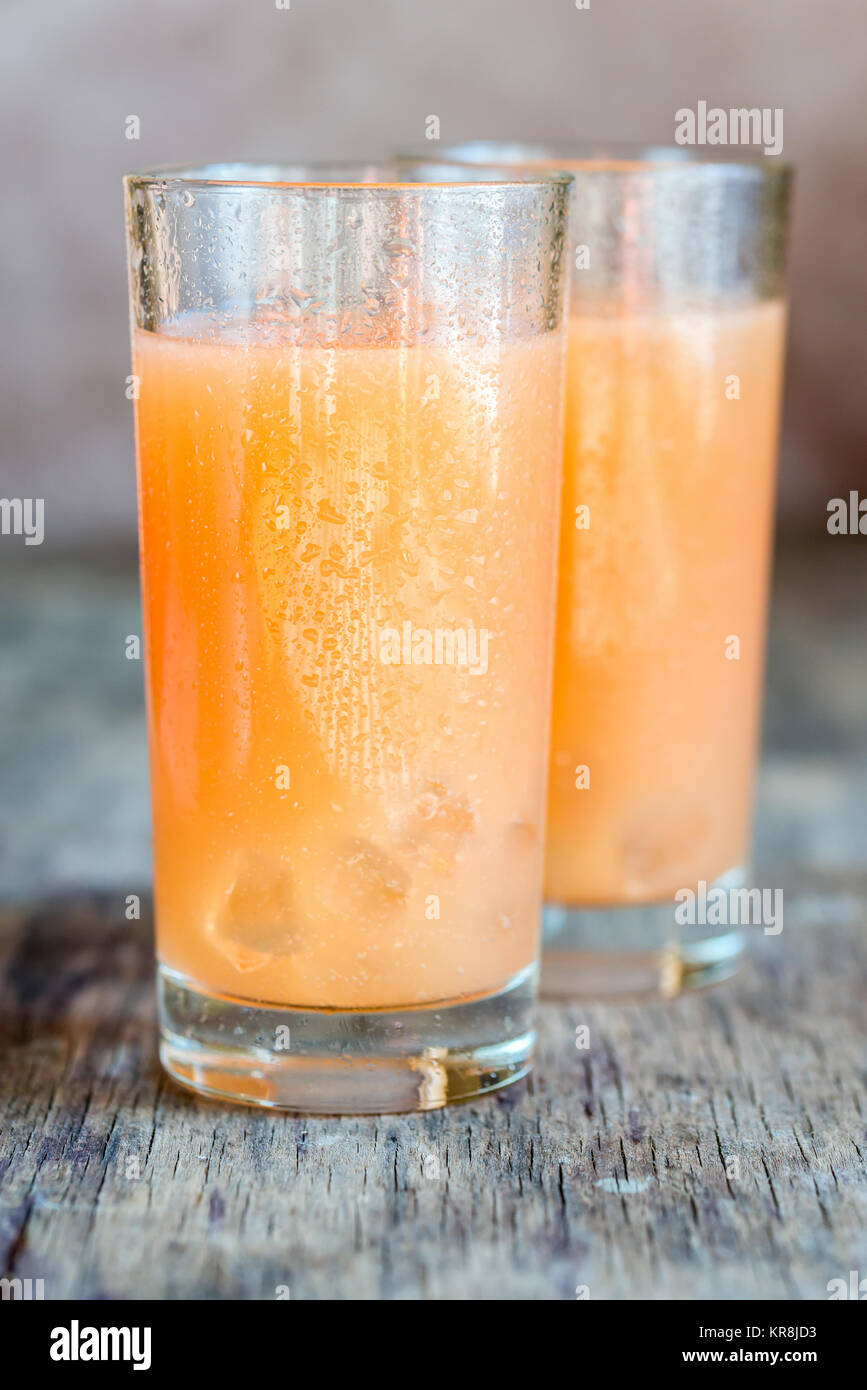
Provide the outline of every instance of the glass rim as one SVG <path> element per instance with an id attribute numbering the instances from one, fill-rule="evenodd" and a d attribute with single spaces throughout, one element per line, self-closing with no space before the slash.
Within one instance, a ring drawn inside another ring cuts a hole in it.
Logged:
<path id="1" fill-rule="evenodd" d="M 475 139 L 444 144 L 439 151 L 401 150 L 394 157 L 398 164 L 460 165 L 464 161 L 470 167 L 503 168 L 505 163 L 519 165 L 537 160 L 564 160 L 564 173 L 636 173 L 706 168 L 739 172 L 746 175 L 791 176 L 794 171 L 793 163 L 778 156 L 767 156 L 760 151 L 748 154 L 743 147 L 664 144 L 636 141 Z M 477 159 L 466 160 L 466 155 L 477 151 Z"/>
<path id="2" fill-rule="evenodd" d="M 541 190 L 567 186 L 575 180 L 568 170 L 535 171 L 532 175 L 499 176 L 490 178 L 429 178 L 417 180 L 402 179 L 395 165 L 376 161 L 275 163 L 240 161 L 197 165 L 160 166 L 123 175 L 124 188 L 157 188 L 169 190 L 239 191 L 248 190 L 333 193 L 358 190 L 374 193 L 419 195 L 431 190 L 471 191 L 477 193 L 481 190 L 499 191 L 526 188 Z M 491 165 L 465 165 L 466 169 L 482 168 L 486 173 Z M 458 162 L 443 160 L 455 171 L 462 167 Z M 278 177 L 281 172 L 287 175 L 304 173 L 304 177 Z M 419 164 L 425 161 L 412 157 Z"/>

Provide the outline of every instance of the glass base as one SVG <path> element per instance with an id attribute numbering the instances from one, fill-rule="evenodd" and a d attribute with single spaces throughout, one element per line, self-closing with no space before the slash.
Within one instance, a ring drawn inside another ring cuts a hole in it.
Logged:
<path id="1" fill-rule="evenodd" d="M 681 989 L 692 989 L 701 988 L 724 981 L 736 973 L 742 962 L 745 945 L 744 935 L 739 930 L 728 930 L 691 942 L 680 941 L 679 951 L 682 973 Z"/>
<path id="2" fill-rule="evenodd" d="M 587 998 L 671 998 L 684 991 L 719 983 L 738 971 L 745 941 L 740 930 L 681 926 L 676 923 L 674 902 L 631 907 L 581 908 L 546 904 L 543 914 L 543 946 L 540 988 L 543 999 Z M 717 880 L 716 885 L 728 888 L 742 881 L 742 873 L 735 871 Z"/>
<path id="3" fill-rule="evenodd" d="M 532 1021 L 537 989 L 537 967 L 532 965 L 496 994 L 409 1008 L 360 1011 L 295 1008 L 246 1002 L 207 993 L 192 981 L 161 965 L 157 970 L 161 1034 L 160 1056 L 164 1067 L 175 1080 L 200 1094 L 263 1107 L 322 1114 L 373 1114 L 431 1110 L 498 1090 L 529 1073 L 535 1038 Z"/>

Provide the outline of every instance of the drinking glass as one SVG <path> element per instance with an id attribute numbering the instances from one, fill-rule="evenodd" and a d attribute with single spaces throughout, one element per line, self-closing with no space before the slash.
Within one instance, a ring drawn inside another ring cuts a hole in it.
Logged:
<path id="1" fill-rule="evenodd" d="M 198 1091 L 266 1106 L 332 1113 L 426 1109 L 498 1088 L 528 1072 L 533 1048 L 563 429 L 567 174 L 401 184 L 386 170 L 227 166 L 148 172 L 125 179 L 133 349 L 162 1062 L 173 1077 Z"/>
<path id="2" fill-rule="evenodd" d="M 757 756 L 785 326 L 783 275 L 790 177 L 788 168 L 767 158 L 705 161 L 686 149 L 604 149 L 476 143 L 444 149 L 441 162 L 526 171 L 557 167 L 574 174 L 570 240 L 573 265 L 567 377 L 567 414 L 548 815 L 542 992 L 549 994 L 663 994 L 723 978 L 736 968 L 758 891 L 747 886 L 754 778 Z M 420 152 L 400 163 L 419 173 L 431 156 Z"/>

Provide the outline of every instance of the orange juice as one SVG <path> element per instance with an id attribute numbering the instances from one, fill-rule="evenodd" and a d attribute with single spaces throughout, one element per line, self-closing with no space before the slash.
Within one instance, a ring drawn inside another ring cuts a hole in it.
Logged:
<path id="1" fill-rule="evenodd" d="M 135 331 L 138 445 L 158 947 L 162 964 L 213 993 L 281 1005 L 371 1009 L 459 999 L 496 991 L 535 960 L 541 884 L 545 770 L 538 757 L 538 731 L 548 728 L 549 657 L 555 583 L 562 340 L 557 333 L 502 344 L 334 346 L 295 343 L 264 331 L 221 341 Z"/>
<path id="2" fill-rule="evenodd" d="M 674 892 L 743 865 L 747 857 L 760 698 L 784 331 L 784 306 L 770 302 L 708 312 L 573 314 L 570 326 L 565 457 L 546 873 L 546 900 L 567 906 L 639 904 L 670 899 Z"/>

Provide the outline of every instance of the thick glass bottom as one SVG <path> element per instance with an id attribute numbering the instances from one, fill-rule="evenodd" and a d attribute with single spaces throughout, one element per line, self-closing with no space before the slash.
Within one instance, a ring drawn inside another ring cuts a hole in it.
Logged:
<path id="1" fill-rule="evenodd" d="M 192 981 L 161 965 L 158 969 L 162 1064 L 175 1080 L 201 1094 L 264 1107 L 323 1114 L 392 1113 L 429 1110 L 482 1095 L 515 1082 L 530 1071 L 535 1038 L 532 1018 L 537 988 L 537 966 L 529 967 L 496 994 L 409 1008 L 360 1011 L 292 1008 L 264 1003 L 255 1004 L 208 993 Z"/>
<path id="2" fill-rule="evenodd" d="M 671 998 L 684 991 L 709 986 L 733 976 L 741 962 L 745 940 L 740 930 L 700 924 L 681 925 L 676 919 L 674 902 L 625 907 L 585 908 L 546 904 L 543 914 L 543 946 L 540 987 L 542 998 Z M 717 879 L 712 886 L 729 891 L 744 884 L 743 870 L 734 870 Z"/>

